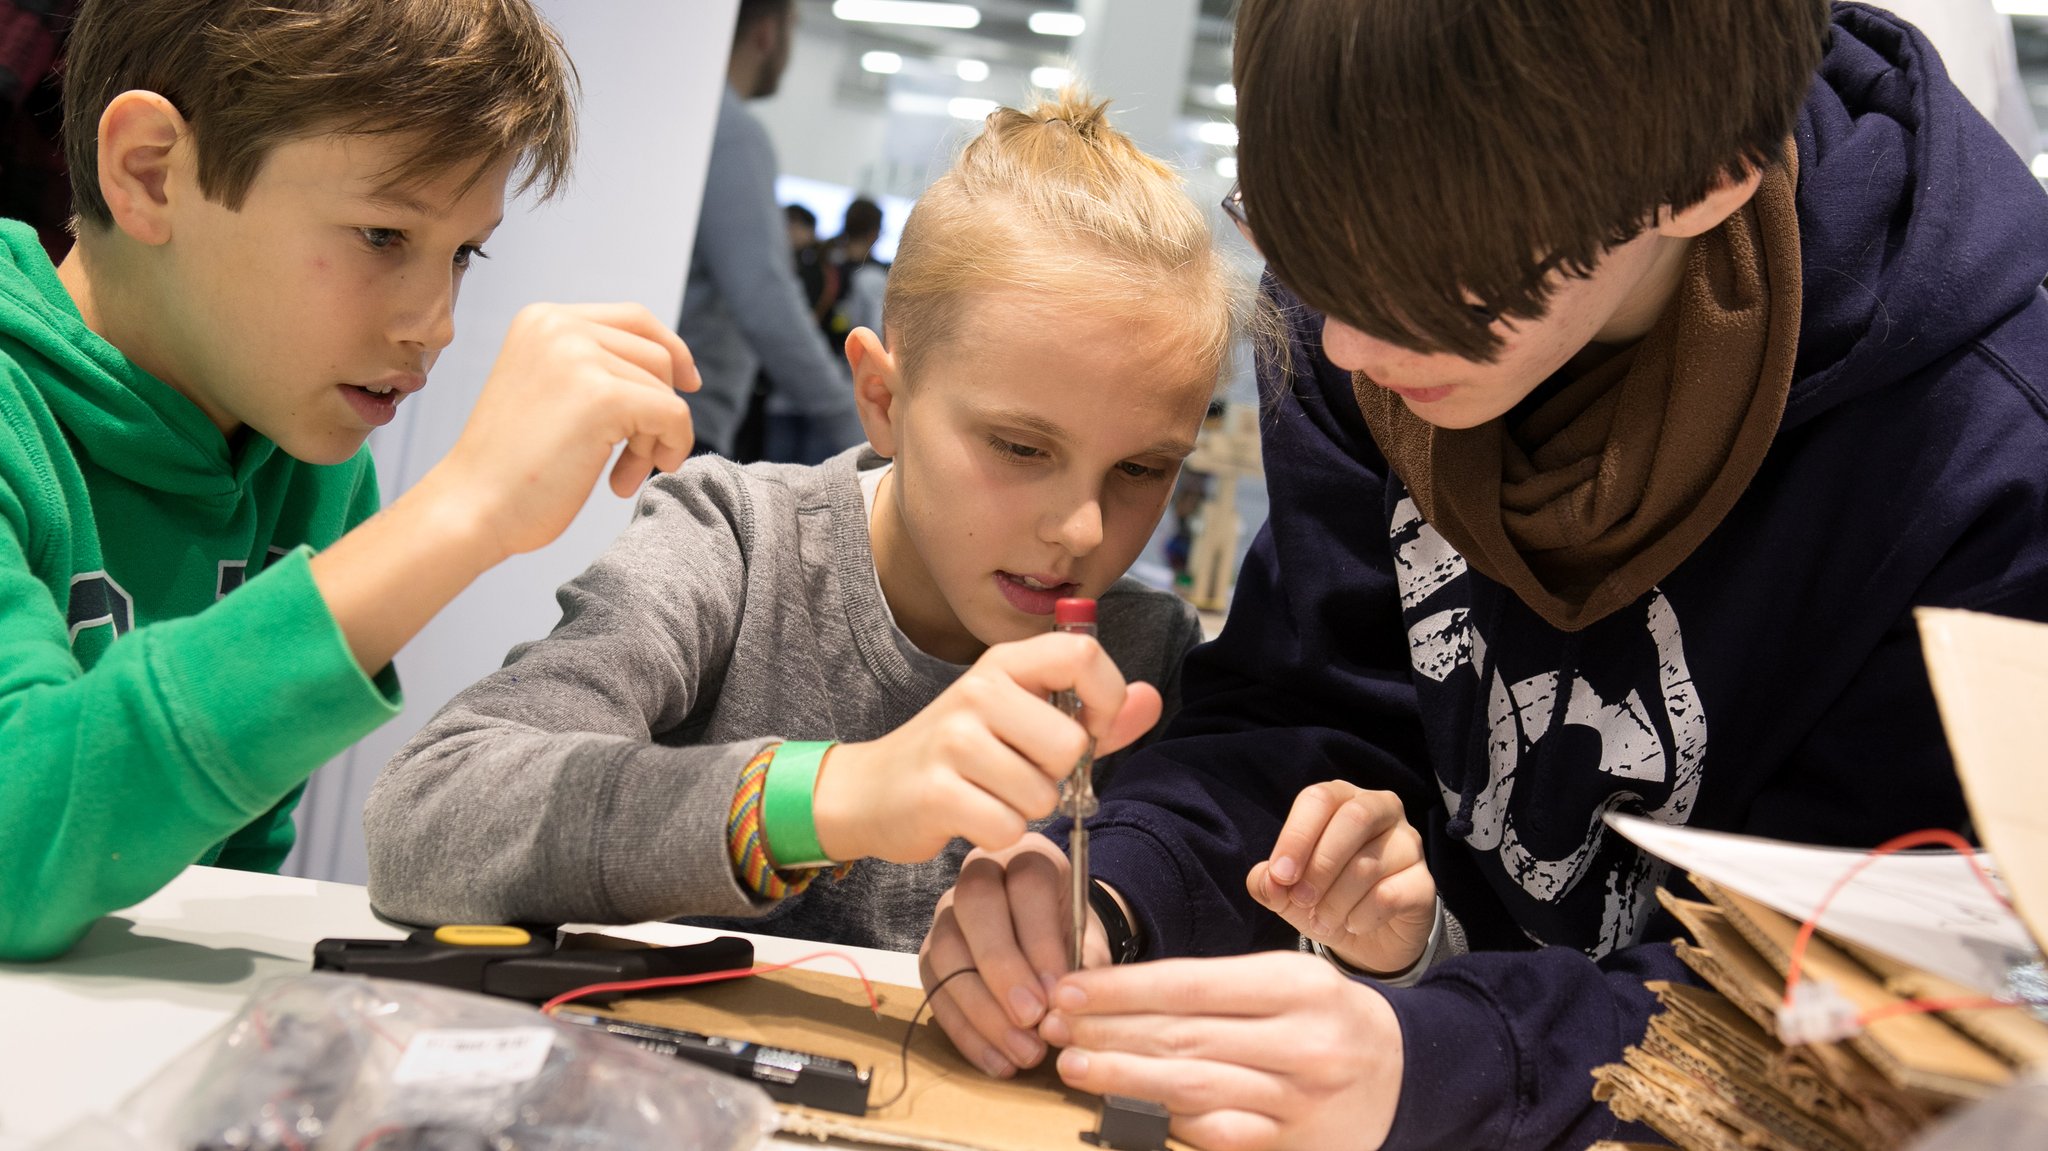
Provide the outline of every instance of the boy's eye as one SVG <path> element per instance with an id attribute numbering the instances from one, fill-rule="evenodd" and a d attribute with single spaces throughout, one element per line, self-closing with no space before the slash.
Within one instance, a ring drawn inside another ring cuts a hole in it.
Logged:
<path id="1" fill-rule="evenodd" d="M 1017 461 L 1024 461 L 1042 459 L 1047 455 L 1042 449 L 1020 444 L 995 436 L 989 436 L 989 443 L 1000 454 Z"/>
<path id="2" fill-rule="evenodd" d="M 387 251 L 404 239 L 403 233 L 395 229 L 370 227 L 358 229 L 359 234 L 367 246 L 376 251 Z"/>
<path id="3" fill-rule="evenodd" d="M 489 259 L 488 254 L 478 245 L 466 244 L 457 249 L 454 259 L 454 266 L 459 270 L 465 270 L 470 267 L 473 260 L 478 258 Z"/>
<path id="4" fill-rule="evenodd" d="M 1165 478 L 1166 468 L 1145 465 L 1130 461 L 1126 461 L 1116 465 L 1117 470 L 1122 474 L 1134 480 L 1151 480 Z"/>

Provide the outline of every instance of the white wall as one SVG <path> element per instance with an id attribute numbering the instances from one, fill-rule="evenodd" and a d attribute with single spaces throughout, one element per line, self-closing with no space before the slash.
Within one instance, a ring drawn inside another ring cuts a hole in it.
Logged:
<path id="1" fill-rule="evenodd" d="M 540 6 L 562 35 L 582 82 L 581 142 L 573 185 L 548 205 L 515 204 L 466 284 L 456 314 L 458 337 L 436 366 L 427 389 L 405 402 L 396 421 L 371 437 L 386 501 L 418 479 L 456 440 L 515 311 L 530 301 L 636 301 L 672 323 L 680 304 L 738 0 L 540 0 Z M 359 883 L 367 877 L 360 815 L 369 787 L 389 756 L 458 691 L 499 666 L 510 645 L 545 634 L 558 617 L 553 591 L 603 550 L 629 519 L 631 505 L 601 487 L 562 538 L 546 550 L 514 559 L 483 577 L 402 651 L 397 661 L 406 696 L 405 713 L 316 774 L 299 809 L 300 843 L 285 868 L 288 873 Z"/>

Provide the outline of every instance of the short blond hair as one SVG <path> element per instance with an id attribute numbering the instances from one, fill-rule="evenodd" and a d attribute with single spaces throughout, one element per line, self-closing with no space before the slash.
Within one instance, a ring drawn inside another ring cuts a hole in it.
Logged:
<path id="1" fill-rule="evenodd" d="M 1220 374 L 1246 294 L 1214 248 L 1210 223 L 1188 198 L 1179 175 L 1108 124 L 1106 103 L 1071 88 L 1028 109 L 999 108 L 947 173 L 921 195 L 904 227 L 885 293 L 884 320 L 890 345 L 913 377 L 924 358 L 956 341 L 968 306 L 998 289 L 1177 321 L 1173 353 Z"/>
<path id="2" fill-rule="evenodd" d="M 191 125 L 197 149 L 199 186 L 208 198 L 237 210 L 271 149 L 284 142 L 317 133 L 402 135 L 409 151 L 387 178 L 395 187 L 467 167 L 476 175 L 496 161 L 517 158 L 522 173 L 514 188 L 536 187 L 545 199 L 562 187 L 574 154 L 577 81 L 562 42 L 529 0 L 85 0 L 69 40 L 64 78 L 64 141 L 76 215 L 85 224 L 105 228 L 113 219 L 99 186 L 97 124 L 111 101 L 124 90 L 145 89 L 165 96 Z"/>

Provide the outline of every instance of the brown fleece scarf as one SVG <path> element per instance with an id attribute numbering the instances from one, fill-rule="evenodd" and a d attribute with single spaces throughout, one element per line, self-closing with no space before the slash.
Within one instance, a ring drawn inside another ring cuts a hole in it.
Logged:
<path id="1" fill-rule="evenodd" d="M 1801 261 L 1792 164 L 1767 172 L 1750 204 L 1692 245 L 1679 293 L 1646 337 L 1563 387 L 1512 428 L 1504 417 L 1465 431 L 1439 429 L 1411 414 L 1399 397 L 1358 374 L 1353 392 L 1374 438 L 1428 520 L 1474 568 L 1508 588 L 1555 628 L 1577 631 L 1632 603 L 1675 570 L 1719 524 L 1756 474 L 1777 430 L 1790 390 L 1801 312 Z"/>

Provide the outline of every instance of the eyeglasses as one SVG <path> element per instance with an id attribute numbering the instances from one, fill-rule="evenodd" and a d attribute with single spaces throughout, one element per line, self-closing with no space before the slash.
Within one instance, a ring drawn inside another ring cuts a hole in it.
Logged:
<path id="1" fill-rule="evenodd" d="M 1254 250 L 1258 250 L 1258 244 L 1254 236 L 1246 213 L 1244 195 L 1240 182 L 1235 181 L 1220 203 L 1221 210 L 1235 225 Z M 1482 327 L 1490 327 L 1501 319 L 1499 313 L 1494 309 L 1482 304 L 1475 303 L 1466 305 L 1474 321 Z"/>

